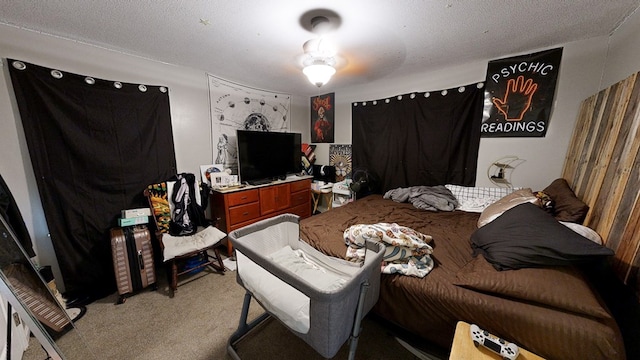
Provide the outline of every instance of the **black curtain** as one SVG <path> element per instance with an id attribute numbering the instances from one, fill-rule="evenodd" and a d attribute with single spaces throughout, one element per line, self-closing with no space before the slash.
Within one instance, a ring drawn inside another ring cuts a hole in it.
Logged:
<path id="1" fill-rule="evenodd" d="M 366 170 L 378 176 L 381 183 L 378 189 L 383 193 L 393 188 L 421 185 L 430 186 L 448 184 L 475 186 L 484 90 L 473 84 L 457 88 L 434 92 L 405 94 L 386 99 L 354 103 L 352 107 L 352 157 L 354 173 L 358 170 Z"/>
<path id="2" fill-rule="evenodd" d="M 0 215 L 4 218 L 8 225 L 14 233 L 17 239 L 29 257 L 34 257 L 35 255 L 32 244 L 32 240 L 24 222 L 22 215 L 10 190 L 3 177 L 0 174 Z"/>
<path id="3" fill-rule="evenodd" d="M 168 178 L 176 173 L 176 165 L 167 88 L 109 81 L 83 76 L 9 59 L 10 74 L 46 219 L 67 292 L 64 296 L 99 298 L 114 292 L 116 288 L 112 262 L 109 229 L 116 226 L 122 209 L 146 207 L 143 191 L 146 186 Z"/>

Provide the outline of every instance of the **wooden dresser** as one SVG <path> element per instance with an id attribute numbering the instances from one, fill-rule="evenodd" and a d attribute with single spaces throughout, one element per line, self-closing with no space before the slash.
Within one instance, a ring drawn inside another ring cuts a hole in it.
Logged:
<path id="1" fill-rule="evenodd" d="M 210 205 L 213 219 L 217 220 L 217 227 L 222 231 L 227 233 L 260 220 L 284 213 L 290 213 L 298 215 L 302 218 L 310 217 L 311 213 L 311 200 L 310 193 L 311 177 L 302 177 L 289 180 L 277 181 L 268 185 L 254 186 L 248 186 L 243 188 L 230 190 L 213 190 L 210 199 Z M 233 252 L 233 247 L 227 239 L 227 253 L 230 257 Z"/>

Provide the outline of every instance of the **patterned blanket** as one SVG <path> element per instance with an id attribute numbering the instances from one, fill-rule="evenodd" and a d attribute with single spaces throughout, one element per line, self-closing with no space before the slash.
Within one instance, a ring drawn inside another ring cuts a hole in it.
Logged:
<path id="1" fill-rule="evenodd" d="M 150 195 L 150 199 L 156 221 L 157 222 L 158 230 L 163 233 L 169 233 L 169 229 L 171 220 L 171 212 L 167 192 L 167 186 L 166 182 L 161 182 L 163 183 L 153 184 L 148 186 L 148 190 Z"/>
<path id="2" fill-rule="evenodd" d="M 383 243 L 386 247 L 385 254 L 383 258 L 382 272 L 386 274 L 399 274 L 422 277 L 428 274 L 434 268 L 434 262 L 430 255 L 434 251 L 428 243 L 432 240 L 431 236 L 420 233 L 412 229 L 393 223 L 378 223 L 369 225 L 365 224 L 353 225 L 344 231 L 344 240 L 347 246 L 347 259 L 354 262 L 362 262 L 365 255 L 365 247 L 366 240 Z"/>

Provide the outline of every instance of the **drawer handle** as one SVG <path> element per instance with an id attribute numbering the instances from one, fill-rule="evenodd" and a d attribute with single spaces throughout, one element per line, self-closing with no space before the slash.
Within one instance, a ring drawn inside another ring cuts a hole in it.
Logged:
<path id="1" fill-rule="evenodd" d="M 247 198 L 247 196 L 243 196 L 242 198 L 241 196 L 241 200 L 246 200 Z"/>
<path id="2" fill-rule="evenodd" d="M 244 216 L 246 216 L 250 214 L 248 212 L 244 212 L 243 215 Z"/>

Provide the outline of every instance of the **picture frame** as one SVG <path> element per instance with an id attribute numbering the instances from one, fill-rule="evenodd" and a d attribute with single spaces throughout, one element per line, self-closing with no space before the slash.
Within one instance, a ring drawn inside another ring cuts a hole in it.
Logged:
<path id="1" fill-rule="evenodd" d="M 227 176 L 222 178 L 223 186 L 233 186 L 238 184 L 238 176 L 236 175 L 229 175 Z"/>
<path id="2" fill-rule="evenodd" d="M 204 184 L 205 182 L 211 186 L 214 186 L 214 184 L 211 180 L 211 174 L 222 173 L 229 175 L 228 174 L 224 172 L 224 164 L 211 164 L 207 165 L 201 165 L 200 168 L 201 176 L 201 180 Z"/>
<path id="3" fill-rule="evenodd" d="M 219 173 L 215 172 L 210 174 L 211 184 L 212 188 L 220 189 L 223 188 L 238 185 L 238 175 L 231 175 L 226 172 Z"/>
<path id="4" fill-rule="evenodd" d="M 216 188 L 220 188 L 224 186 L 225 182 L 227 182 L 228 181 L 224 179 L 230 175 L 226 173 L 211 173 L 210 176 L 210 182 L 212 187 Z"/>

